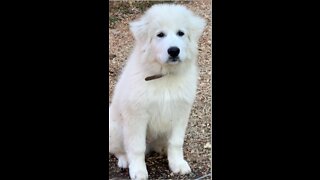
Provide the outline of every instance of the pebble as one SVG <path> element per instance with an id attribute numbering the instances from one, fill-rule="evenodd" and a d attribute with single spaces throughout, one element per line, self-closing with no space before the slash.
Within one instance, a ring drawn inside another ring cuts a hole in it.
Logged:
<path id="1" fill-rule="evenodd" d="M 210 149 L 211 148 L 211 144 L 209 142 L 205 144 L 204 148 L 206 149 Z"/>

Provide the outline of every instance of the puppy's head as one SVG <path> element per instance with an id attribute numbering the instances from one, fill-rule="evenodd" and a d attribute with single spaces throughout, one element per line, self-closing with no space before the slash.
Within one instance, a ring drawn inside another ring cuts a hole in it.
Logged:
<path id="1" fill-rule="evenodd" d="M 197 43 L 204 29 L 206 24 L 204 19 L 196 15 L 191 11 L 180 5 L 162 4 L 152 6 L 139 20 L 130 23 L 130 29 L 134 36 L 137 43 L 142 49 L 143 53 L 148 53 L 150 60 L 159 62 L 162 64 L 177 64 L 185 61 L 194 59 L 197 51 Z"/>

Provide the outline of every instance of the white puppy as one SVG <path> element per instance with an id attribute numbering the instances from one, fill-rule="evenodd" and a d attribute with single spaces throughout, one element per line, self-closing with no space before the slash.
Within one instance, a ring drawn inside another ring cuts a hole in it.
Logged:
<path id="1" fill-rule="evenodd" d="M 189 165 L 184 159 L 183 154 L 183 150 L 184 136 L 192 106 L 196 95 L 198 72 L 197 66 L 198 46 L 197 44 L 206 24 L 204 19 L 194 14 L 184 6 L 178 5 L 159 4 L 152 7 L 138 20 L 130 24 L 130 28 L 135 38 L 136 42 L 135 47 L 119 80 L 116 86 L 111 104 L 109 108 L 109 152 L 114 154 L 118 159 L 118 167 L 125 168 L 129 167 L 129 171 L 131 179 L 148 179 L 148 174 L 145 162 L 145 153 L 150 150 L 167 153 L 170 169 L 175 173 L 185 174 L 191 172 Z"/>

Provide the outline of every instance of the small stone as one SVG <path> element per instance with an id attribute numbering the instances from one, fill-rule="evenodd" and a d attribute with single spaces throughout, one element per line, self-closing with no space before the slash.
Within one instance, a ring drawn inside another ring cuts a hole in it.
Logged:
<path id="1" fill-rule="evenodd" d="M 206 149 L 210 149 L 211 148 L 211 144 L 209 142 L 205 144 L 204 148 Z"/>

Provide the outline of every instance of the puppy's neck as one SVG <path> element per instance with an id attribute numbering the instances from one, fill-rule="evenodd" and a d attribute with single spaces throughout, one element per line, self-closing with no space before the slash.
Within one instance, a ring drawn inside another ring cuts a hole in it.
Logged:
<path id="1" fill-rule="evenodd" d="M 166 72 L 167 71 L 163 69 L 165 68 L 160 64 L 157 65 L 161 67 L 159 67 L 159 72 L 156 72 L 152 75 L 146 77 L 145 80 L 146 81 L 156 80 L 157 79 L 162 78 L 170 73 Z"/>
<path id="2" fill-rule="evenodd" d="M 145 81 L 148 81 L 161 78 L 166 75 L 168 74 L 157 74 L 155 75 L 149 76 L 145 78 Z"/>
<path id="3" fill-rule="evenodd" d="M 155 63 L 159 66 L 155 69 L 153 67 L 152 71 L 152 73 L 149 71 L 148 75 L 146 76 L 145 81 L 157 80 L 158 79 L 166 77 L 173 77 L 179 74 L 180 74 L 183 69 L 187 69 L 184 67 L 188 65 L 186 64 L 189 62 L 182 62 L 181 64 L 171 65 L 167 64 L 163 64 Z M 154 67 L 156 66 L 152 66 Z"/>

